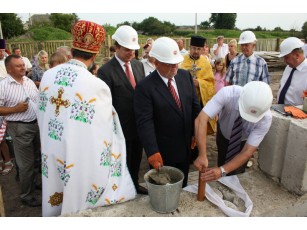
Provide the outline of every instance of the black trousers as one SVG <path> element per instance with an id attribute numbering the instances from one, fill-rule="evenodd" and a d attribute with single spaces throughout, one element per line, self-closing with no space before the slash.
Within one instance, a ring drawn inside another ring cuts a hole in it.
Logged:
<path id="1" fill-rule="evenodd" d="M 141 143 L 138 139 L 133 139 L 135 140 L 126 140 L 127 160 L 127 166 L 132 178 L 134 184 L 137 189 L 138 186 L 138 175 L 142 158 L 142 153 L 143 149 Z"/>
<path id="2" fill-rule="evenodd" d="M 224 137 L 220 129 L 220 125 L 218 121 L 217 124 L 217 128 L 216 141 L 218 152 L 218 166 L 221 166 L 225 164 L 225 160 L 228 146 L 229 144 L 229 140 Z M 235 175 L 240 173 L 244 173 L 246 168 L 247 162 L 246 163 L 235 170 L 227 174 L 228 175 Z M 242 141 L 241 144 L 240 151 L 242 150 L 246 142 L 247 141 Z M 240 153 L 239 151 L 238 153 Z"/>

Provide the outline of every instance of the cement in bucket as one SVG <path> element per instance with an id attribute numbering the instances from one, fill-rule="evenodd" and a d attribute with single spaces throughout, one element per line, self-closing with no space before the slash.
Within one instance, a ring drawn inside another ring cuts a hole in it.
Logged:
<path id="1" fill-rule="evenodd" d="M 159 213 L 169 213 L 176 210 L 178 206 L 179 202 L 180 194 L 182 190 L 182 183 L 184 178 L 184 174 L 178 169 L 173 167 L 165 166 L 160 169 L 160 173 L 166 173 L 170 176 L 171 180 L 171 184 L 161 185 L 157 185 L 150 179 L 149 175 L 153 173 L 157 173 L 155 169 L 150 170 L 144 175 L 144 179 L 147 185 L 149 195 L 150 199 L 150 203 L 153 210 Z"/>

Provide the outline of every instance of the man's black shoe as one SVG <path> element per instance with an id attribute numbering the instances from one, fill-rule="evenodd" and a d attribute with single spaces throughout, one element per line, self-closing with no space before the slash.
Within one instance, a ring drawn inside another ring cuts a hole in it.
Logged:
<path id="1" fill-rule="evenodd" d="M 32 207 L 36 207 L 41 206 L 41 202 L 36 199 L 37 198 L 32 197 L 32 198 L 28 200 L 24 199 L 21 199 L 22 204 L 28 206 Z"/>
<path id="2" fill-rule="evenodd" d="M 137 193 L 140 194 L 148 195 L 148 190 L 145 188 L 139 185 L 136 190 L 137 190 Z"/>

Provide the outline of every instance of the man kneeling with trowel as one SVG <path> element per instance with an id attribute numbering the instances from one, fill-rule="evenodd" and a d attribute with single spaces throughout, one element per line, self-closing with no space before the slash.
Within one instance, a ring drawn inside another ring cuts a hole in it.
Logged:
<path id="1" fill-rule="evenodd" d="M 222 88 L 206 105 L 195 121 L 195 131 L 196 139 L 199 150 L 198 158 L 194 161 L 194 165 L 201 171 L 201 180 L 207 182 L 216 180 L 227 175 L 233 175 L 245 172 L 245 168 L 248 161 L 252 156 L 268 131 L 271 125 L 272 119 L 272 115 L 270 109 L 273 97 L 271 89 L 268 84 L 258 81 L 253 81 L 248 83 L 243 87 L 235 85 Z M 219 118 L 217 125 L 217 129 L 216 142 L 218 150 L 218 167 L 208 168 L 208 163 L 206 147 L 207 127 L 207 123 L 210 118 L 214 118 L 218 114 Z"/>

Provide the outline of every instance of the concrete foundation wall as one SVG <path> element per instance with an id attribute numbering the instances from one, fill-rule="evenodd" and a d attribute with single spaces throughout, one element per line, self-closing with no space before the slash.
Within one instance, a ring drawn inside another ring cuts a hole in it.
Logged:
<path id="1" fill-rule="evenodd" d="M 275 114 L 275 116 L 273 116 L 271 128 L 260 145 L 259 148 L 259 166 L 261 170 L 274 177 L 280 178 L 281 176 L 284 158 L 287 145 L 288 134 L 290 123 L 290 119 L 286 118 L 279 114 Z"/>
<path id="2" fill-rule="evenodd" d="M 281 178 L 281 183 L 289 190 L 301 195 L 307 192 L 307 170 L 306 166 L 307 160 L 307 127 L 302 126 L 302 123 L 295 122 L 291 122 L 288 135 L 287 145 L 285 157 L 283 167 Z"/>
<path id="3" fill-rule="evenodd" d="M 272 111 L 273 116 L 272 125 L 268 133 L 259 147 L 259 166 L 262 171 L 271 176 L 277 178 L 286 189 L 297 194 L 301 195 L 307 192 L 307 119 L 301 120 L 283 116 L 275 111 Z"/>

